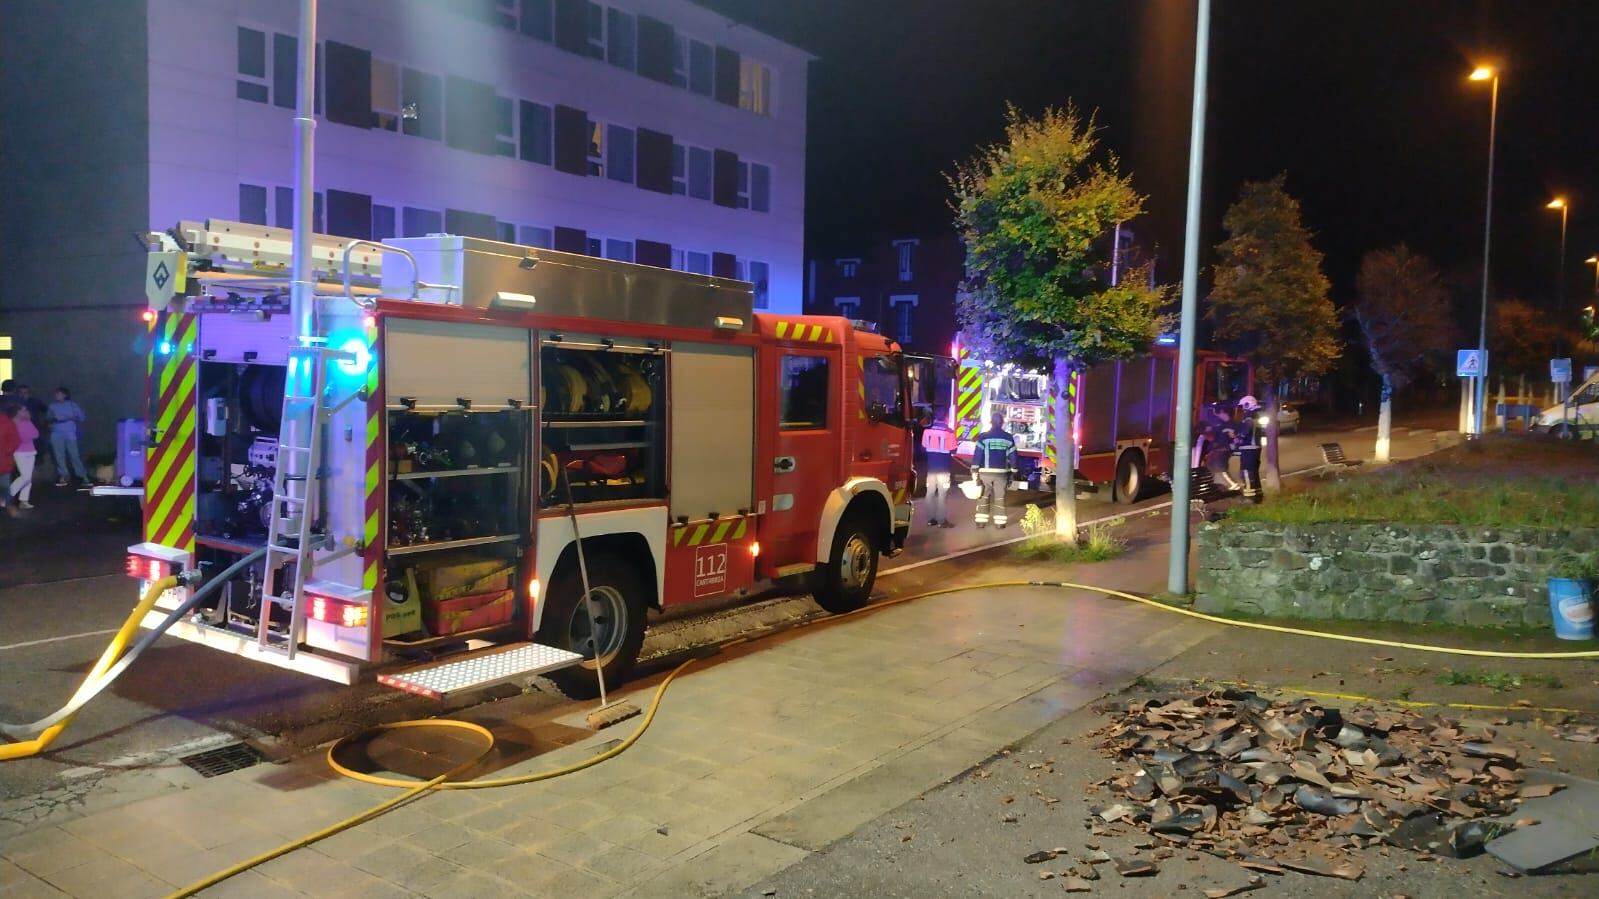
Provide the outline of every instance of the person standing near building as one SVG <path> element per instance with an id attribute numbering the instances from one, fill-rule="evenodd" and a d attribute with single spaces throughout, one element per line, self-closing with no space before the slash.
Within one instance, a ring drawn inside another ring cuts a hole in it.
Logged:
<path id="1" fill-rule="evenodd" d="M 1238 408 L 1241 419 L 1238 423 L 1238 447 L 1244 496 L 1256 503 L 1263 501 L 1263 490 L 1260 478 L 1260 469 L 1262 445 L 1262 430 L 1259 419 L 1260 404 L 1253 395 L 1247 395 L 1239 401 Z"/>
<path id="2" fill-rule="evenodd" d="M 13 453 L 17 474 L 8 491 L 9 497 L 14 500 L 21 509 L 32 509 L 31 494 L 37 456 L 37 444 L 40 434 L 27 405 L 19 405 L 16 410 L 14 422 L 19 442 Z"/>
<path id="3" fill-rule="evenodd" d="M 973 462 L 982 491 L 977 501 L 974 518 L 977 527 L 982 528 L 992 521 L 998 528 L 1005 528 L 1008 523 L 1005 501 L 1011 470 L 1015 467 L 1016 447 L 1014 437 L 1004 429 L 1005 419 L 1002 411 L 992 413 L 990 429 L 978 435 L 974 450 Z"/>
<path id="4" fill-rule="evenodd" d="M 14 466 L 14 454 L 20 443 L 19 434 L 13 418 L 19 405 L 9 400 L 0 403 L 0 506 L 8 517 L 17 517 L 19 513 L 11 498 L 12 473 Z"/>
<path id="5" fill-rule="evenodd" d="M 55 401 L 48 406 L 50 425 L 50 438 L 57 475 L 56 487 L 68 486 L 70 477 L 75 476 L 82 484 L 89 484 L 89 479 L 80 456 L 79 445 L 79 430 L 84 421 L 84 414 L 80 406 L 71 399 L 70 391 L 63 386 L 55 391 Z"/>
<path id="6" fill-rule="evenodd" d="M 948 512 L 948 500 L 951 483 L 951 456 L 955 447 L 955 439 L 953 433 L 944 423 L 941 417 L 936 417 L 925 410 L 922 414 L 923 430 L 921 444 L 926 457 L 925 496 L 929 511 L 929 525 L 934 527 L 953 528 Z"/>

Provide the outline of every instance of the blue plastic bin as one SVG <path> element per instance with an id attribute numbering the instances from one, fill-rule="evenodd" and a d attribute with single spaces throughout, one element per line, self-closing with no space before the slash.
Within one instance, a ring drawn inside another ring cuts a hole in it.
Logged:
<path id="1" fill-rule="evenodd" d="M 1591 598 L 1592 586 L 1588 581 L 1564 578 L 1549 578 L 1548 583 L 1549 598 L 1555 633 L 1558 638 L 1569 640 L 1588 640 L 1594 637 L 1593 608 Z"/>

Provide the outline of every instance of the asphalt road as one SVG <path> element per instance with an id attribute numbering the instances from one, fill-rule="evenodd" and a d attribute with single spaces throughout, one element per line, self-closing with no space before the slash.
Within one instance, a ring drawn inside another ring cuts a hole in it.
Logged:
<path id="1" fill-rule="evenodd" d="M 312 743 L 407 710 L 418 701 L 370 684 L 349 688 L 239 659 L 178 640 L 163 640 L 85 711 L 45 757 L 0 765 L 0 804 L 52 790 L 68 777 L 110 765 L 169 764 L 172 757 L 194 747 L 227 740 L 229 735 L 257 736 L 296 731 Z M 84 497 L 42 494 L 36 518 L 0 522 L 0 541 L 10 548 L 0 574 L 0 719 L 17 723 L 48 714 L 71 694 L 136 599 L 131 581 L 120 574 L 124 547 L 137 541 L 137 524 L 129 509 Z M 969 502 L 956 495 L 951 510 L 960 527 L 930 531 L 917 525 L 905 552 L 882 565 L 888 588 L 925 565 L 1020 537 L 1019 528 L 976 530 L 969 522 Z M 807 600 L 768 600 L 754 608 L 718 614 L 713 624 L 680 619 L 671 630 L 672 644 L 691 642 L 701 633 L 770 622 L 810 613 Z M 1281 468 L 1286 474 L 1320 465 L 1319 442 L 1338 439 L 1352 459 L 1370 456 L 1375 433 L 1366 430 L 1284 436 Z M 1167 508 L 1171 497 L 1158 494 L 1130 508 L 1092 499 L 1079 504 L 1082 523 Z M 1395 428 L 1394 458 L 1406 458 L 1431 451 L 1433 431 Z M 1012 507 L 1044 496 L 1012 495 Z"/>

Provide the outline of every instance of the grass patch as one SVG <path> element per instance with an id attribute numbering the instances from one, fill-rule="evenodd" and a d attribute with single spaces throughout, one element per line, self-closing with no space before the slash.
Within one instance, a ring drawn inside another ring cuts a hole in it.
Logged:
<path id="1" fill-rule="evenodd" d="M 1489 435 L 1482 440 L 1470 442 L 1415 459 L 1348 474 L 1335 481 L 1288 489 L 1261 505 L 1240 507 L 1229 514 L 1235 520 L 1286 524 L 1311 524 L 1323 522 L 1367 522 L 1509 527 L 1599 527 L 1599 472 L 1593 444 L 1527 435 Z"/>
<path id="2" fill-rule="evenodd" d="M 1125 543 L 1111 534 L 1108 525 L 1093 525 L 1088 528 L 1087 537 L 1075 544 L 1065 543 L 1053 533 L 1037 533 L 1011 547 L 1011 554 L 1020 559 L 1031 561 L 1047 561 L 1063 563 L 1100 562 L 1116 558 L 1123 554 L 1126 548 Z"/>
<path id="3" fill-rule="evenodd" d="M 1565 686 L 1557 676 L 1537 674 L 1517 674 L 1506 672 L 1475 670 L 1456 671 L 1450 670 L 1437 677 L 1438 684 L 1452 685 L 1481 686 L 1497 692 L 1506 692 L 1526 686 L 1560 689 Z"/>

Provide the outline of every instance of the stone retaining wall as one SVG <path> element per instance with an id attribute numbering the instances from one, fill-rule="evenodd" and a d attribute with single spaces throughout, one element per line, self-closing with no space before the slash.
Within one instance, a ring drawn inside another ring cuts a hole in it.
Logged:
<path id="1" fill-rule="evenodd" d="M 1546 577 L 1563 559 L 1599 551 L 1599 529 L 1558 530 L 1427 525 L 1333 523 L 1294 525 L 1226 521 L 1205 526 L 1198 534 L 1197 610 L 1215 613 L 1241 613 L 1284 617 L 1431 622 L 1480 626 L 1550 626 Z"/>

